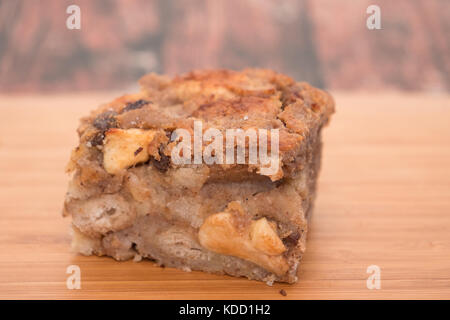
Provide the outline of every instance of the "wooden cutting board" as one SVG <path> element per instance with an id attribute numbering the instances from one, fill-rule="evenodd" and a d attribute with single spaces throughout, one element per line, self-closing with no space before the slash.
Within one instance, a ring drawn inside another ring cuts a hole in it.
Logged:
<path id="1" fill-rule="evenodd" d="M 0 96 L 0 298 L 92 299 L 97 298 L 170 299 L 332 299 L 450 298 L 450 95 L 383 93 L 368 94 L 336 93 L 337 111 L 329 127 L 325 129 L 324 156 L 318 193 L 305 256 L 299 274 L 299 281 L 296 285 L 276 284 L 271 287 L 259 282 L 198 272 L 188 273 L 169 268 L 160 269 L 149 262 L 118 262 L 106 257 L 84 257 L 70 253 L 69 219 L 63 219 L 60 213 L 68 179 L 63 170 L 77 138 L 75 131 L 79 118 L 98 105 L 115 97 L 115 93 L 26 96 Z M 75 264 L 81 269 L 81 289 L 69 290 L 66 285 L 67 267 Z M 370 274 L 366 272 L 370 264 L 380 267 L 381 289 L 368 290 L 366 281 Z M 282 288 L 287 292 L 286 298 L 279 293 Z"/>

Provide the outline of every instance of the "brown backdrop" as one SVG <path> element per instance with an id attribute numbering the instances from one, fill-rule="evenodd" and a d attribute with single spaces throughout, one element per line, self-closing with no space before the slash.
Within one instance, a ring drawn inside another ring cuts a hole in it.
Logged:
<path id="1" fill-rule="evenodd" d="M 184 0 L 70 0 L 18 1 L 4 0 L 0 2 L 0 90 L 4 92 L 18 91 L 119 89 L 131 85 L 144 73 L 152 71 L 174 74 L 196 68 L 222 67 L 236 69 L 248 66 L 270 67 L 319 86 L 335 89 L 393 89 L 450 91 L 450 0 L 402 0 L 398 1 L 334 0 L 292 0 L 287 1 L 249 0 L 212 0 L 208 1 Z M 366 25 L 366 9 L 371 3 L 381 6 L 382 30 L 367 30 Z M 66 7 L 75 3 L 81 7 L 81 30 L 67 30 L 66 25 Z"/>

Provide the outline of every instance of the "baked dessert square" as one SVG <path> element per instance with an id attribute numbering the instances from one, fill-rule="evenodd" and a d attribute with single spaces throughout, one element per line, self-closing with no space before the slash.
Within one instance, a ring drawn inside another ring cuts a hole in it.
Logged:
<path id="1" fill-rule="evenodd" d="M 107 255 L 119 260 L 148 258 L 163 266 L 245 277 L 270 283 L 275 281 L 293 283 L 297 281 L 297 269 L 305 248 L 308 225 L 311 216 L 321 155 L 321 131 L 334 111 L 334 101 L 328 93 L 270 70 L 246 69 L 241 71 L 219 70 L 199 70 L 172 78 L 151 73 L 140 80 L 141 92 L 123 96 L 100 107 L 82 120 L 78 129 L 79 144 L 72 153 L 67 170 L 72 174 L 64 204 L 64 215 L 71 216 L 73 231 L 72 248 L 83 255 Z"/>

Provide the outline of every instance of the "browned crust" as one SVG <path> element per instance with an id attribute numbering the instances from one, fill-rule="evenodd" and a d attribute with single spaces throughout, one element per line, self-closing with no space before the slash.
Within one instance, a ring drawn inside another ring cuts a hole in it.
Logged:
<path id="1" fill-rule="evenodd" d="M 251 128 L 280 129 L 280 156 L 282 163 L 282 173 L 272 180 L 288 176 L 296 172 L 295 160 L 303 151 L 306 137 L 326 124 L 334 110 L 334 101 L 327 92 L 313 87 L 306 83 L 299 83 L 288 77 L 270 70 L 260 69 L 245 69 L 239 72 L 228 70 L 201 70 L 174 77 L 173 79 L 155 74 L 148 74 L 140 80 L 141 89 L 139 93 L 120 97 L 111 102 L 101 106 L 82 121 L 78 130 L 80 137 L 80 146 L 85 145 L 99 149 L 106 130 L 113 128 L 128 128 L 158 129 L 169 135 L 174 129 L 183 128 L 192 131 L 194 120 L 203 121 L 203 130 L 213 127 L 220 130 L 240 128 L 245 130 Z M 166 156 L 170 157 L 170 140 L 160 139 L 160 149 Z M 89 154 L 89 158 L 95 158 L 98 153 L 94 148 L 82 148 Z M 228 171 L 236 166 L 220 165 L 221 170 Z M 256 168 L 248 167 L 249 172 Z"/>

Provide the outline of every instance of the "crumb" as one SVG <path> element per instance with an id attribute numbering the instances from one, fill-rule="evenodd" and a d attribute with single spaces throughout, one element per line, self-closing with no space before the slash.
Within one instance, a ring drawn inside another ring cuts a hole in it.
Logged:
<path id="1" fill-rule="evenodd" d="M 278 292 L 283 296 L 287 296 L 287 294 L 285 290 L 283 289 L 282 289 Z"/>
<path id="2" fill-rule="evenodd" d="M 139 147 L 134 153 L 135 157 L 136 156 L 144 149 L 141 147 Z"/>

